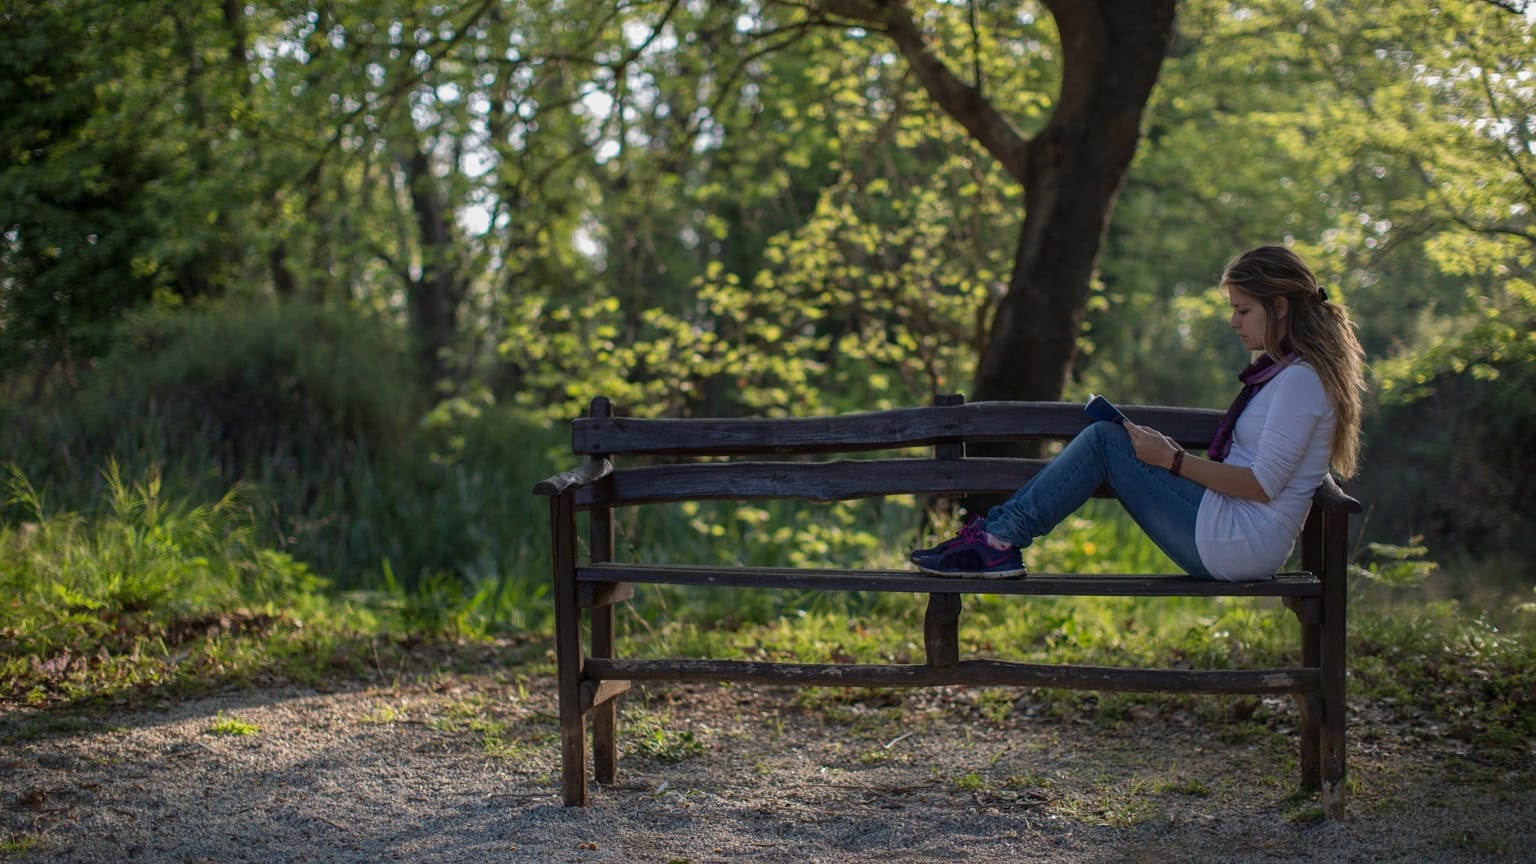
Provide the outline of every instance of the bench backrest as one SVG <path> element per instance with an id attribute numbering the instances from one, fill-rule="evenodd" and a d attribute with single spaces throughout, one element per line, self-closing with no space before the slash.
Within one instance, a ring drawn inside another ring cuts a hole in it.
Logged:
<path id="1" fill-rule="evenodd" d="M 576 504 L 584 509 L 683 500 L 793 498 L 823 502 L 901 494 L 1010 494 L 1036 473 L 1046 460 L 1003 458 L 925 458 L 909 454 L 899 458 L 733 460 L 742 456 L 794 457 L 866 454 L 934 446 L 960 457 L 969 443 L 1069 440 L 1091 422 L 1078 403 L 1024 402 L 984 402 L 886 410 L 823 417 L 727 419 L 652 419 L 604 416 L 606 404 L 598 400 L 592 416 L 580 418 L 573 425 L 573 451 L 591 458 L 615 458 L 615 469 L 603 482 L 579 491 Z M 1220 410 L 1122 405 L 1131 420 L 1156 428 L 1190 448 L 1204 448 L 1221 418 Z M 668 464 L 620 467 L 622 456 L 667 458 Z"/>

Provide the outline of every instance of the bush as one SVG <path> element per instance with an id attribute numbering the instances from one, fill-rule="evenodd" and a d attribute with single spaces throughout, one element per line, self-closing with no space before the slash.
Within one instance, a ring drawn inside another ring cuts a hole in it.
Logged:
<path id="1" fill-rule="evenodd" d="M 79 511 L 103 493 L 102 467 L 115 461 L 126 476 L 162 475 L 167 488 L 194 500 L 218 500 L 237 484 L 243 486 L 269 542 L 313 562 L 334 566 L 359 494 L 375 464 L 406 474 L 422 449 L 420 423 L 427 400 L 416 386 L 404 335 L 389 324 L 355 313 L 304 302 L 273 303 L 230 298 L 182 310 L 141 312 L 121 325 L 106 356 L 81 380 L 79 388 L 34 405 L 8 405 L 0 419 L 0 450 L 61 508 Z M 17 519 L 30 518 L 13 504 L 4 515 Z"/>
<path id="2" fill-rule="evenodd" d="M 160 427 L 166 456 L 191 451 L 213 453 L 225 469 L 239 475 L 261 466 L 284 465 L 307 472 L 344 463 L 353 455 L 369 450 L 381 457 L 397 456 L 407 445 L 425 403 L 416 391 L 405 336 L 395 328 L 361 314 L 302 302 L 277 303 L 230 299 L 190 310 L 148 312 L 130 320 L 78 397 L 87 438 L 111 449 L 122 449 L 124 416 L 151 419 Z"/>
<path id="3" fill-rule="evenodd" d="M 1429 382 L 1425 395 L 1415 401 L 1387 403 L 1367 421 L 1361 477 L 1353 490 L 1369 508 L 1366 530 L 1368 538 L 1398 544 L 1421 534 L 1425 544 L 1434 550 L 1461 549 L 1489 559 L 1511 553 L 1527 559 L 1536 553 L 1536 524 L 1526 506 L 1523 479 L 1536 472 L 1536 457 L 1528 445 L 1536 436 L 1536 367 L 1512 364 L 1490 378 L 1446 373 Z"/>

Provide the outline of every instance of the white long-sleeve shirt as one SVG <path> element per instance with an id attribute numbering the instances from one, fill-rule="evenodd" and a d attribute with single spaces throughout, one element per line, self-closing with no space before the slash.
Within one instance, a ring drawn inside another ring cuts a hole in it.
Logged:
<path id="1" fill-rule="evenodd" d="M 1328 472 L 1336 414 L 1316 372 L 1306 362 L 1293 362 L 1263 386 L 1254 396 L 1236 422 L 1227 463 L 1250 468 L 1271 501 L 1265 502 L 1236 498 L 1207 489 L 1201 499 L 1196 526 L 1196 542 L 1204 567 L 1216 578 L 1231 581 L 1248 581 L 1268 578 L 1284 565 L 1302 528 L 1314 494 Z"/>

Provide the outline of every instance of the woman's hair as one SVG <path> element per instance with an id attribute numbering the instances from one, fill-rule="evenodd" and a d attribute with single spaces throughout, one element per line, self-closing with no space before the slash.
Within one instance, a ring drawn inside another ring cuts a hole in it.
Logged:
<path id="1" fill-rule="evenodd" d="M 1305 262 L 1294 252 L 1279 246 L 1262 246 L 1239 254 L 1226 266 L 1221 285 L 1238 288 L 1259 302 L 1265 308 L 1269 331 L 1266 335 L 1266 353 L 1279 362 L 1285 358 L 1280 346 L 1285 343 L 1317 372 L 1337 414 L 1337 423 L 1331 444 L 1331 465 L 1344 479 L 1354 475 L 1358 467 L 1363 393 L 1366 388 L 1363 369 L 1365 355 L 1356 335 L 1356 327 L 1343 306 L 1330 300 Z M 1287 300 L 1288 315 L 1279 316 L 1276 300 L 1283 297 Z"/>

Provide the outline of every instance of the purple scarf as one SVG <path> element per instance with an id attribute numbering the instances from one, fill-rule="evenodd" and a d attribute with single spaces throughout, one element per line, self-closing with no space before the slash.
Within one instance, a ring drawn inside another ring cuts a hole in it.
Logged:
<path id="1" fill-rule="evenodd" d="M 1251 363 L 1237 376 L 1244 386 L 1225 413 L 1207 449 L 1208 459 L 1219 462 L 1224 461 L 1230 451 L 1233 433 L 1238 418 L 1257 392 L 1271 379 L 1292 362 L 1300 359 L 1298 355 L 1291 351 L 1289 344 L 1282 343 L 1281 348 L 1287 354 L 1282 361 L 1277 362 L 1267 353 Z"/>

